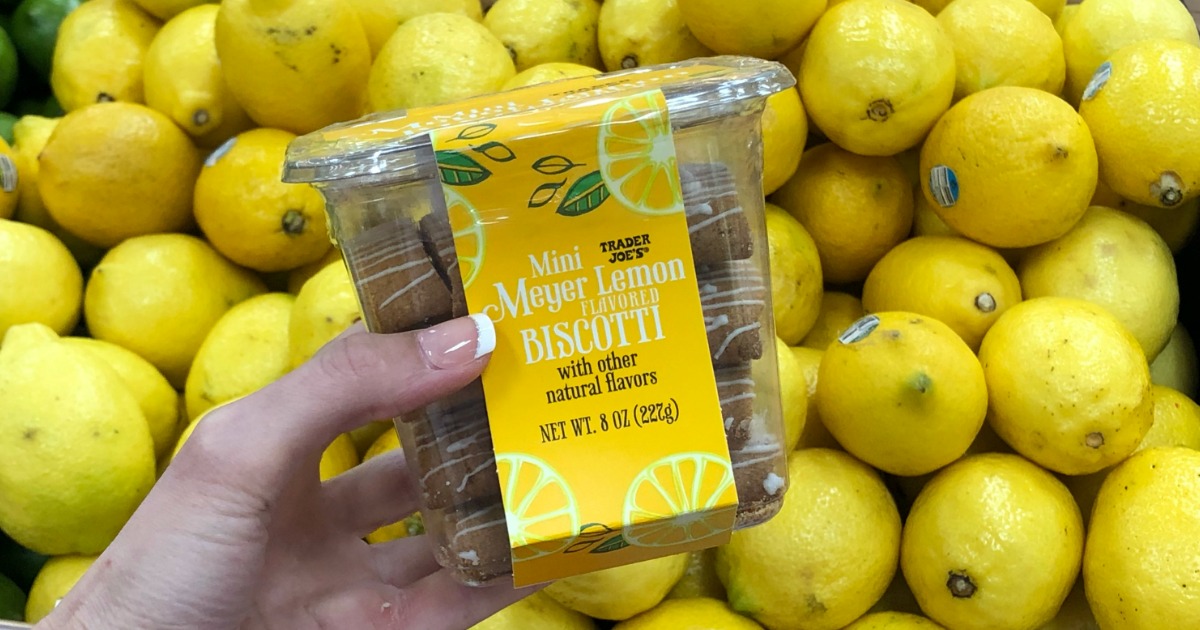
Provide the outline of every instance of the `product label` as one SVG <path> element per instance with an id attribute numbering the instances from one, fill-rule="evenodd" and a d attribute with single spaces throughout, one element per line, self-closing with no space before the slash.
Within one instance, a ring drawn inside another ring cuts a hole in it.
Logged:
<path id="1" fill-rule="evenodd" d="M 512 552 L 515 584 L 526 585 L 725 543 L 733 526 L 738 499 L 720 409 L 681 194 L 674 144 L 664 96 L 658 89 L 593 99 L 554 112 L 467 122 L 435 131 L 433 141 L 470 311 L 486 313 L 495 323 L 498 341 L 483 381 Z"/>

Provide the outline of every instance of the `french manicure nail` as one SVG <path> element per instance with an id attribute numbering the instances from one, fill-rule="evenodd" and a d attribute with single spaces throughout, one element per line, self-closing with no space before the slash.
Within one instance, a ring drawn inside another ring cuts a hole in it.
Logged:
<path id="1" fill-rule="evenodd" d="M 474 314 L 467 318 L 460 318 L 420 331 L 417 337 L 417 342 L 427 364 L 436 369 L 448 369 L 461 366 L 491 353 L 495 349 L 496 339 L 494 325 L 486 315 Z"/>

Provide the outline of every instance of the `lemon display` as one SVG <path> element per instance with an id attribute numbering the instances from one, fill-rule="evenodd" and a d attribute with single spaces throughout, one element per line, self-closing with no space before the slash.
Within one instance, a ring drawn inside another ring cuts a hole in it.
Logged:
<path id="1" fill-rule="evenodd" d="M 722 601 L 726 599 L 726 592 L 716 571 L 717 547 L 710 547 L 703 550 L 694 552 L 690 556 L 688 566 L 682 578 L 676 583 L 667 596 L 668 599 L 709 598 L 717 599 Z"/>
<path id="2" fill-rule="evenodd" d="M 215 46 L 229 89 L 251 118 L 261 126 L 282 129 L 301 135 L 333 123 L 354 118 L 362 113 L 364 92 L 371 65 L 370 45 L 358 15 L 349 3 L 331 3 L 324 0 L 288 0 L 263 4 L 252 0 L 228 0 L 221 2 L 215 26 Z"/>
<path id="3" fill-rule="evenodd" d="M 1181 324 L 1176 324 L 1166 346 L 1150 365 L 1152 383 L 1169 386 L 1194 399 L 1200 391 L 1200 369 L 1194 344 L 1186 328 Z"/>
<path id="4" fill-rule="evenodd" d="M 1022 300 L 1022 288 L 1017 275 L 1002 257 L 991 249 L 963 238 L 952 236 L 918 236 L 901 243 L 887 253 L 871 271 L 863 287 L 863 306 L 870 312 L 896 310 L 909 311 L 934 318 L 952 328 L 972 350 L 977 350 L 986 332 L 1003 313 Z"/>
<path id="5" fill-rule="evenodd" d="M 100 0 L 81 3 L 79 8 L 69 13 L 60 25 L 54 53 L 50 82 L 55 96 L 64 109 L 69 112 L 90 104 L 116 101 L 143 102 L 143 63 L 146 52 L 159 29 L 159 23 L 131 0 Z"/>
<path id="6" fill-rule="evenodd" d="M 1197 43 L 1159 38 L 1133 43 L 1115 52 L 1103 65 L 1085 90 L 1079 110 L 1091 131 L 1100 160 L 1100 173 L 1106 183 L 1121 196 L 1141 204 L 1173 209 L 1200 195 L 1200 158 L 1190 148 L 1200 141 L 1200 126 L 1193 122 L 1200 114 L 1200 47 Z M 1155 106 L 1147 111 L 1145 103 L 1148 95 L 1153 95 Z"/>
<path id="7" fill-rule="evenodd" d="M 1061 238 L 1033 248 L 1026 253 L 1019 267 L 1020 283 L 1026 297 L 1059 296 L 1079 298 L 1097 304 L 1116 317 L 1137 339 L 1148 360 L 1152 361 L 1165 346 L 1176 324 L 1180 299 L 1174 259 L 1165 242 L 1148 224 L 1134 217 L 1109 208 L 1092 206 L 1073 229 Z"/>
<path id="8" fill-rule="evenodd" d="M 812 328 L 819 314 L 823 290 L 821 264 L 817 248 L 811 236 L 797 220 L 781 208 L 768 203 L 765 207 L 770 262 L 772 305 L 777 335 L 788 345 L 797 345 Z"/>
<path id="9" fill-rule="evenodd" d="M 501 610 L 470 628 L 470 630 L 522 630 L 528 628 L 536 628 L 548 630 L 595 630 L 596 624 L 587 616 L 558 604 L 553 598 L 542 592 L 537 592 Z"/>
<path id="10" fill-rule="evenodd" d="M 1069 105 L 1054 95 L 1034 88 L 1003 86 L 972 94 L 957 103 L 937 122 L 923 146 L 921 157 L 921 188 L 934 210 L 952 229 L 974 240 L 996 247 L 1024 247 L 1043 243 L 1065 234 L 1086 211 L 1097 182 L 1097 152 L 1086 123 Z"/>
<path id="11" fill-rule="evenodd" d="M 753 56 L 769 59 L 777 57 L 795 47 L 810 31 L 826 9 L 827 0 L 765 0 L 741 3 L 718 0 L 678 0 L 679 8 L 686 24 L 698 40 L 716 53 Z"/>
<path id="12" fill-rule="evenodd" d="M 28 623 L 36 623 L 48 615 L 55 607 L 58 601 L 67 595 L 96 561 L 99 556 L 91 555 L 65 555 L 52 558 L 43 566 L 31 587 L 25 611 L 25 618 Z"/>
<path id="13" fill-rule="evenodd" d="M 590 67 L 566 62 L 549 62 L 534 66 L 516 74 L 502 85 L 502 90 L 508 90 L 575 77 L 598 75 L 600 71 Z"/>
<path id="14" fill-rule="evenodd" d="M 983 454 L 966 457 L 937 474 L 919 494 L 905 522 L 900 567 L 923 611 L 947 628 L 1008 628 L 1034 630 L 1053 618 L 1076 580 L 1083 552 L 1084 532 L 1080 512 L 1068 490 L 1051 474 L 1014 454 Z"/>
<path id="15" fill-rule="evenodd" d="M 627 208 L 642 214 L 669 214 L 682 212 L 682 196 L 676 159 L 673 151 L 662 149 L 671 144 L 671 128 L 666 112 L 659 107 L 652 92 L 623 99 L 613 104 L 602 117 L 599 138 L 600 173 L 610 194 Z"/>
<path id="16" fill-rule="evenodd" d="M 881 312 L 861 318 L 827 349 L 820 365 L 817 390 L 818 408 L 822 422 L 846 450 L 868 463 L 891 474 L 913 476 L 931 472 L 963 456 L 984 422 L 988 402 L 983 370 L 970 348 L 951 328 L 933 318 L 905 312 Z"/>
<path id="17" fill-rule="evenodd" d="M 1059 94 L 1064 84 L 1066 69 L 1062 42 L 1050 18 L 1027 0 L 955 0 L 937 15 L 937 19 L 953 43 L 957 68 L 954 98 L 960 99 L 970 94 L 1000 85 L 1021 86 L 1040 89 L 1052 94 Z"/>
<path id="18" fill-rule="evenodd" d="M 599 51 L 605 68 L 610 71 L 680 61 L 696 57 L 710 56 L 714 53 L 697 40 L 683 19 L 678 0 L 607 0 L 601 4 L 597 29 Z"/>
<path id="19" fill-rule="evenodd" d="M 845 630 L 943 630 L 941 626 L 926 618 L 914 614 L 901 612 L 877 612 L 866 615 L 845 628 Z"/>
<path id="20" fill-rule="evenodd" d="M 41 323 L 64 335 L 76 326 L 81 311 L 83 292 L 83 277 L 78 265 L 64 245 L 49 232 L 33 225 L 0 218 L 0 267 L 6 271 L 0 277 L 0 336 L 12 326 L 32 322 Z"/>
<path id="21" fill-rule="evenodd" d="M 1148 363 L 1135 338 L 1117 319 L 1098 306 L 1074 298 L 1046 297 L 1030 299 L 1009 309 L 988 331 L 979 350 L 990 396 L 989 421 L 997 433 L 1020 454 L 1053 471 L 1071 475 L 1091 473 L 1116 463 L 1131 454 L 1149 429 L 1153 419 Z"/>
<path id="22" fill-rule="evenodd" d="M 665 601 L 651 610 L 615 625 L 613 630 L 761 630 L 761 626 L 750 619 L 734 612 L 725 601 L 706 597 L 684 599 L 673 599 Z"/>
<path id="23" fill-rule="evenodd" d="M 562 579 L 548 586 L 542 591 L 567 608 L 595 618 L 618 621 L 624 620 L 651 609 L 658 605 L 684 573 L 688 564 L 689 554 L 684 553 L 667 556 L 610 569 L 606 569 Z"/>
<path id="24" fill-rule="evenodd" d="M 791 352 L 799 368 L 804 376 L 807 387 L 807 410 L 805 416 L 805 422 L 799 439 L 794 448 L 798 449 L 811 448 L 827 448 L 841 451 L 841 447 L 836 441 L 820 419 L 816 393 L 819 373 L 819 367 L 824 354 L 824 349 L 819 350 L 802 346 L 790 348 Z"/>
<path id="25" fill-rule="evenodd" d="M 776 336 L 775 340 L 780 389 L 779 394 L 784 432 L 784 444 L 789 451 L 796 446 L 803 432 L 809 403 L 808 398 L 808 383 L 804 372 L 805 366 L 782 340 Z"/>
<path id="26" fill-rule="evenodd" d="M 809 34 L 800 69 L 799 84 L 806 110 L 823 133 L 844 149 L 863 155 L 893 155 L 918 144 L 950 104 L 955 88 L 955 55 L 952 41 L 931 14 L 910 3 L 891 0 L 850 0 L 831 7 Z M 731 2 L 731 6 L 754 6 Z"/>
<path id="27" fill-rule="evenodd" d="M 824 279 L 831 283 L 853 282 L 865 278 L 873 265 L 890 249 L 906 237 L 911 230 L 913 213 L 913 191 L 898 161 L 893 156 L 871 157 L 854 154 L 830 142 L 807 150 L 795 175 L 772 197 L 773 201 L 796 217 L 816 242 Z"/>
<path id="28" fill-rule="evenodd" d="M 288 328 L 290 366 L 294 368 L 311 358 L 323 346 L 361 317 L 361 313 L 354 285 L 344 265 L 330 264 L 315 275 L 302 287 L 294 302 Z"/>
<path id="29" fill-rule="evenodd" d="M 461 14 L 478 21 L 483 21 L 482 4 L 477 0 L 349 0 L 351 4 L 359 16 L 367 36 L 373 58 L 378 55 L 383 46 L 399 25 L 417 16 L 436 12 Z"/>
<path id="30" fill-rule="evenodd" d="M 796 171 L 803 153 L 808 134 L 807 117 L 801 102 L 798 90 L 788 89 L 767 97 L 761 118 L 763 165 L 763 192 L 768 195 L 780 188 Z"/>
<path id="31" fill-rule="evenodd" d="M 836 291 L 826 291 L 821 298 L 821 308 L 816 321 L 812 329 L 804 338 L 801 345 L 823 351 L 849 326 L 865 314 L 863 303 L 860 299 L 850 294 Z"/>
<path id="32" fill-rule="evenodd" d="M 1194 585 L 1196 551 L 1200 534 L 1200 452 L 1184 447 L 1161 447 L 1141 451 L 1116 468 L 1105 481 L 1098 495 L 1088 533 L 1083 565 L 1083 577 L 1087 597 L 1100 627 L 1136 630 L 1195 626 L 1200 623 L 1200 596 Z"/>
<path id="33" fill-rule="evenodd" d="M 1067 4 L 1067 0 L 1027 0 L 1051 19 L 1057 19 L 1061 17 L 1062 12 L 1071 6 Z M 924 8 L 934 15 L 938 15 L 948 7 L 952 2 L 952 0 L 910 0 L 915 4 Z"/>
<path id="34" fill-rule="evenodd" d="M 40 154 L 37 184 L 41 199 L 53 219 L 65 229 L 96 245 L 109 248 L 133 236 L 183 230 L 191 221 L 192 189 L 202 162 L 189 137 L 167 117 L 141 104 L 114 102 L 90 105 L 67 114 L 57 125 Z"/>
<path id="35" fill-rule="evenodd" d="M 1099 67 L 1115 53 L 1130 44 L 1152 38 L 1170 39 L 1200 45 L 1200 40 L 1195 23 L 1186 6 L 1174 0 L 1090 0 L 1077 6 L 1069 21 L 1063 25 L 1062 36 L 1067 65 L 1067 73 L 1064 95 L 1071 104 L 1078 106 L 1085 90 Z"/>
<path id="36" fill-rule="evenodd" d="M 543 63 L 554 62 L 569 62 L 597 68 L 602 64 L 597 43 L 597 32 L 600 4 L 597 0 L 497 0 L 484 17 L 484 25 L 498 38 L 510 55 L 517 71 L 521 71 Z"/>
<path id="37" fill-rule="evenodd" d="M 401 25 L 383 47 L 371 69 L 367 91 L 369 107 L 373 112 L 438 104 L 497 91 L 516 74 L 516 68 L 503 43 L 486 27 L 468 17 L 458 14 L 432 13 L 413 18 Z"/>

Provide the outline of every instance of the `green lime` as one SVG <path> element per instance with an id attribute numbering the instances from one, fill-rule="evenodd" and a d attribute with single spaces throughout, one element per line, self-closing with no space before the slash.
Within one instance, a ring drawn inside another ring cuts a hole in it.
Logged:
<path id="1" fill-rule="evenodd" d="M 19 64 L 18 55 L 11 39 L 4 28 L 0 28 L 0 108 L 6 107 L 11 100 L 16 89 L 19 73 Z"/>
<path id="2" fill-rule="evenodd" d="M 81 4 L 81 0 L 23 0 L 11 15 L 13 41 L 22 58 L 44 78 L 48 80 L 50 73 L 55 43 L 60 24 L 67 15 Z"/>
<path id="3" fill-rule="evenodd" d="M 4 575 L 0 573 L 0 620 L 19 621 L 24 621 L 24 615 L 26 600 L 26 595 L 17 585 Z"/>
<path id="4" fill-rule="evenodd" d="M 0 136 L 11 146 L 14 142 L 12 131 L 13 126 L 18 119 L 18 117 L 7 112 L 0 112 Z"/>
<path id="5" fill-rule="evenodd" d="M 48 559 L 48 557 L 26 549 L 0 531 L 0 574 L 6 575 L 21 588 L 28 590 L 31 586 L 36 576 Z"/>

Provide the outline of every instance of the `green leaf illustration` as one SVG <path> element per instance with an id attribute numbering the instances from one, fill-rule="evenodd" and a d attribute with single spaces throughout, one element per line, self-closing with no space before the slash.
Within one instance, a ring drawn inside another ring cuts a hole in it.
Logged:
<path id="1" fill-rule="evenodd" d="M 471 185 L 480 183 L 489 177 L 491 173 L 488 169 L 472 158 L 457 151 L 447 150 L 440 150 L 436 152 L 436 157 L 442 182 L 449 185 Z"/>
<path id="2" fill-rule="evenodd" d="M 630 546 L 621 534 L 617 534 L 590 551 L 590 553 L 605 553 L 615 551 Z"/>
<path id="3" fill-rule="evenodd" d="M 486 136 L 496 129 L 496 125 L 491 123 L 481 123 L 479 124 L 471 125 L 463 128 L 455 138 L 455 140 L 472 140 L 481 138 Z"/>
<path id="4" fill-rule="evenodd" d="M 560 188 L 568 181 L 564 178 L 562 181 L 547 183 L 538 186 L 531 195 L 527 204 L 529 208 L 536 208 L 544 206 L 551 202 Z"/>
<path id="5" fill-rule="evenodd" d="M 556 213 L 567 216 L 578 216 L 597 209 L 610 195 L 599 170 L 597 170 L 582 177 L 573 183 L 566 194 Z"/>
<path id="6" fill-rule="evenodd" d="M 565 156 L 555 155 L 550 155 L 538 159 L 532 164 L 532 168 L 536 171 L 545 175 L 556 175 L 564 173 L 572 169 L 584 165 L 575 163 Z"/>
<path id="7" fill-rule="evenodd" d="M 490 159 L 497 162 L 506 162 L 514 160 L 516 157 L 512 150 L 505 145 L 499 142 L 489 142 L 482 145 L 472 147 L 473 150 L 484 155 Z"/>

